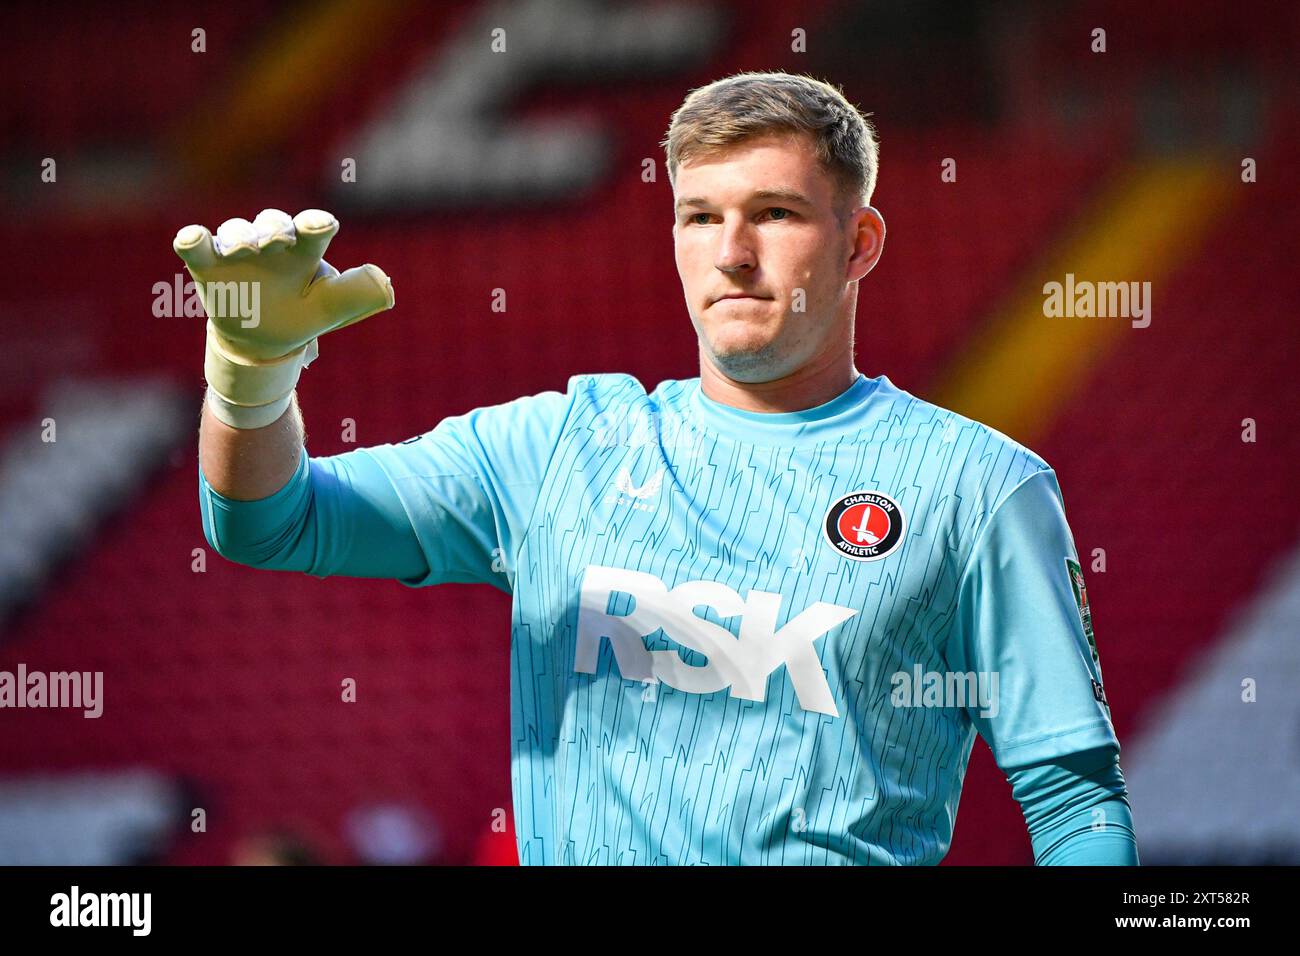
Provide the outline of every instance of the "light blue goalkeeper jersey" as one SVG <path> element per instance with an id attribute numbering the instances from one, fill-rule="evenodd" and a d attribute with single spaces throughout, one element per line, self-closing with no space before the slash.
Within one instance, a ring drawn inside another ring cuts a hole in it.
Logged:
<path id="1" fill-rule="evenodd" d="M 1034 453 L 985 426 L 918 399 L 885 379 L 860 376 L 846 392 L 819 408 L 784 414 L 747 413 L 704 397 L 698 379 L 664 381 L 650 394 L 629 374 L 571 377 L 566 393 L 548 392 L 452 417 L 407 442 L 300 461 L 298 475 L 272 499 L 240 504 L 206 494 L 204 525 L 215 545 L 294 500 L 304 510 L 295 539 L 259 554 L 227 554 L 266 567 L 399 578 L 414 586 L 456 581 L 489 583 L 513 595 L 511 685 L 512 787 L 521 864 L 934 864 L 948 851 L 972 741 L 981 733 L 1004 771 L 1103 746 L 1119 750 L 1105 699 L 1084 581 L 1054 472 Z M 333 521 L 337 498 L 328 488 L 369 499 L 371 517 Z M 299 493 L 308 479 L 319 491 L 310 500 Z"/>

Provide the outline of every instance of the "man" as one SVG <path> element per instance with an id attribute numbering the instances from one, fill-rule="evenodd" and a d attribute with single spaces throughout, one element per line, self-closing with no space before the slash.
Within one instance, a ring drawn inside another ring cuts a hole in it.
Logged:
<path id="1" fill-rule="evenodd" d="M 459 415 L 406 442 L 310 459 L 291 390 L 319 335 L 393 305 L 388 277 L 369 264 L 340 275 L 319 260 L 338 223 L 321 211 L 226 222 L 215 239 L 198 225 L 178 233 L 176 248 L 199 283 L 244 282 L 260 288 L 260 316 L 225 316 L 209 285 L 208 393 L 200 440 L 200 494 L 207 540 L 225 557 L 257 567 L 397 579 L 408 585 L 484 581 L 512 594 L 512 787 L 521 864 L 935 864 L 947 852 L 974 733 L 986 739 L 1024 811 L 1038 863 L 1137 863 L 1131 819 L 1075 551 L 1054 473 L 1040 458 L 1003 435 L 855 370 L 853 336 L 858 285 L 880 258 L 886 227 L 871 205 L 878 151 L 869 124 L 834 86 L 781 73 L 734 76 L 693 91 L 673 117 L 665 143 L 675 202 L 673 239 L 688 312 L 699 336 L 700 378 L 663 382 L 650 394 L 629 374 L 574 375 L 567 387 Z"/>

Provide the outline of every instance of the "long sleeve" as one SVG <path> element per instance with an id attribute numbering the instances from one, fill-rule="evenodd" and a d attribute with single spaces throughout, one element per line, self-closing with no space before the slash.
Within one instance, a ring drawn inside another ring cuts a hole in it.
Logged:
<path id="1" fill-rule="evenodd" d="M 968 708 L 970 719 L 1004 770 L 1104 746 L 1120 749 L 1103 689 L 1101 667 L 1075 547 L 1066 519 L 1055 473 L 1044 469 L 1025 479 L 998 504 L 978 539 L 960 585 L 956 625 L 944 652 L 951 672 L 986 674 L 994 685 L 994 706 Z"/>
<path id="2" fill-rule="evenodd" d="M 255 501 L 235 501 L 215 492 L 199 470 L 200 500 L 205 537 L 216 551 L 230 560 L 260 568 L 299 571 L 322 577 L 336 575 L 397 579 L 410 587 L 453 582 L 487 583 L 509 593 L 513 588 L 513 558 L 526 531 L 573 395 L 551 391 L 445 418 L 432 430 L 401 443 L 362 448 L 339 455 L 313 458 L 304 449 L 292 479 L 274 495 Z"/>
<path id="3" fill-rule="evenodd" d="M 1112 725 L 1082 572 L 1054 473 L 1046 468 L 1025 479 L 999 503 L 983 529 L 960 585 L 958 623 L 946 654 L 953 671 L 988 674 L 997 681 L 993 708 L 970 709 L 971 719 L 1006 775 L 1023 810 L 1038 865 L 1083 864 L 1135 865 L 1138 861 L 1131 811 L 1118 761 L 1120 746 Z"/>
<path id="4" fill-rule="evenodd" d="M 1031 839 L 1036 865 L 1139 865 L 1136 837 L 1126 788 L 1115 749 L 1106 747 L 1072 754 L 1015 769 L 1008 773 L 1014 796 L 1020 804 Z"/>
<path id="5" fill-rule="evenodd" d="M 218 494 L 207 482 L 200 467 L 200 498 L 205 536 L 216 552 L 233 561 L 264 569 L 299 571 L 321 577 L 340 575 L 418 580 L 428 574 L 428 565 L 411 522 L 391 481 L 370 455 L 355 453 L 323 459 L 311 459 L 303 448 L 296 471 L 285 486 L 271 496 L 254 501 L 237 501 Z"/>

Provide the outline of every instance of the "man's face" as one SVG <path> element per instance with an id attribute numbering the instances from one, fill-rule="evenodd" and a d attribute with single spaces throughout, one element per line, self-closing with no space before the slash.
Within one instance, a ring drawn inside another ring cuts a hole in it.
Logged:
<path id="1" fill-rule="evenodd" d="M 683 286 L 687 307 L 707 359 L 732 380 L 757 383 L 780 379 L 836 350 L 851 349 L 855 282 L 874 265 L 883 237 L 883 222 L 874 210 L 840 204 L 835 179 L 819 165 L 809 137 L 777 134 L 757 137 L 679 167 L 676 175 L 674 239 L 676 264 Z"/>

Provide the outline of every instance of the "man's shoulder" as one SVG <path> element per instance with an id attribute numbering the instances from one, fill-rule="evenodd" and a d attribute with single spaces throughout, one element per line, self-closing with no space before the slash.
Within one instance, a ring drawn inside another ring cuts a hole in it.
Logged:
<path id="1" fill-rule="evenodd" d="M 893 399 L 892 416 L 914 423 L 918 430 L 928 432 L 928 441 L 936 443 L 936 451 L 942 453 L 944 445 L 956 445 L 954 458 L 985 463 L 985 468 L 967 469 L 970 476 L 1011 478 L 1017 481 L 1043 471 L 1052 471 L 1051 467 L 1042 456 L 1019 441 L 990 425 L 912 394 L 894 385 L 882 377 L 881 394 Z"/>
<path id="2" fill-rule="evenodd" d="M 636 377 L 628 373 L 590 372 L 571 375 L 563 387 L 525 394 L 494 404 L 482 405 L 442 419 L 439 429 L 465 429 L 476 432 L 499 432 L 507 436 L 519 434 L 520 429 L 553 430 L 567 420 L 592 417 L 606 411 L 613 412 L 621 408 L 636 408 L 675 403 L 688 393 L 693 380 L 665 380 L 650 394 Z"/>

